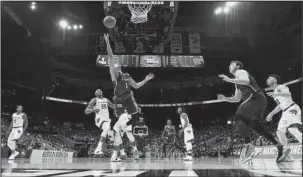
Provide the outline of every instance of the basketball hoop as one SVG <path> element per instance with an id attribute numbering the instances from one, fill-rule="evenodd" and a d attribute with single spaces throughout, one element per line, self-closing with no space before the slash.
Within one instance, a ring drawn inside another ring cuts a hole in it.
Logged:
<path id="1" fill-rule="evenodd" d="M 157 1 L 147 1 L 143 2 L 137 1 L 123 1 L 125 2 L 121 2 L 121 4 L 126 4 L 128 5 L 128 9 L 130 10 L 132 15 L 131 18 L 131 22 L 136 24 L 141 23 L 143 23 L 147 21 L 148 20 L 147 15 L 150 10 L 151 10 L 153 4 L 154 5 L 158 5 L 163 4 L 163 2 Z"/>

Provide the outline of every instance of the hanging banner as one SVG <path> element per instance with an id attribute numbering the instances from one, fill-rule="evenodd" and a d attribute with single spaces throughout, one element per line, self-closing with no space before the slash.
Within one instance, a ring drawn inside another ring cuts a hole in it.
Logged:
<path id="1" fill-rule="evenodd" d="M 189 33 L 189 43 L 190 53 L 201 53 L 200 40 L 200 34 L 198 33 Z"/>
<path id="2" fill-rule="evenodd" d="M 157 54 L 164 53 L 164 44 L 165 43 L 161 42 L 159 44 L 154 47 L 153 52 L 153 53 Z"/>
<path id="3" fill-rule="evenodd" d="M 182 37 L 181 33 L 172 33 L 171 36 L 171 53 L 182 53 Z"/>
<path id="4" fill-rule="evenodd" d="M 126 51 L 122 42 L 123 41 L 116 41 L 115 44 L 115 53 L 126 53 Z"/>

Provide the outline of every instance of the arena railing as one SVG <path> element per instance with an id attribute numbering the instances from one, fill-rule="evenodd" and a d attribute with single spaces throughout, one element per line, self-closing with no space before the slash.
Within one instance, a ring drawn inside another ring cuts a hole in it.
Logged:
<path id="1" fill-rule="evenodd" d="M 138 104 L 140 108 L 141 107 L 171 107 L 188 106 L 199 105 L 206 104 L 219 103 L 224 101 L 218 100 L 209 100 L 207 101 L 190 102 L 184 103 L 179 103 L 161 104 L 163 103 L 157 104 Z M 87 102 L 79 101 L 66 99 L 58 98 L 54 97 L 46 96 L 46 100 L 54 101 L 59 102 L 71 103 L 78 104 L 82 104 L 86 105 L 89 103 Z M 291 85 L 302 81 L 302 77 L 297 79 L 284 83 L 284 85 Z M 265 93 L 266 92 L 270 90 L 270 88 L 264 88 Z"/>

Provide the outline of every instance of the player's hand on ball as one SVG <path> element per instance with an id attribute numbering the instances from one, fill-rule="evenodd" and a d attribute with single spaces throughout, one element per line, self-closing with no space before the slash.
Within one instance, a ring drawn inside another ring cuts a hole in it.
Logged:
<path id="1" fill-rule="evenodd" d="M 223 74 L 221 74 L 218 76 L 224 80 L 224 81 L 228 81 L 230 78 L 227 76 Z"/>
<path id="2" fill-rule="evenodd" d="M 225 100 L 225 96 L 221 94 L 218 94 L 217 99 L 220 100 L 224 101 Z"/>
<path id="3" fill-rule="evenodd" d="M 146 78 L 148 80 L 150 80 L 154 78 L 154 74 L 151 73 L 147 75 Z"/>
<path id="4" fill-rule="evenodd" d="M 267 120 L 268 122 L 272 120 L 273 115 L 269 114 L 266 118 L 266 122 Z"/>

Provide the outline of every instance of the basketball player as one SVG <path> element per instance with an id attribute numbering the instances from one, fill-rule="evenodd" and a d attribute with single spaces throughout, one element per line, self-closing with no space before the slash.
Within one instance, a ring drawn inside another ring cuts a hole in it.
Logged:
<path id="1" fill-rule="evenodd" d="M 191 124 L 190 124 L 188 116 L 185 112 L 185 108 L 181 107 L 180 106 L 177 110 L 178 114 L 180 115 L 180 119 L 182 128 L 179 132 L 180 136 L 184 133 L 184 142 L 186 146 L 186 157 L 183 159 L 186 160 L 191 161 L 192 159 L 192 142 L 194 139 L 193 129 Z"/>
<path id="2" fill-rule="evenodd" d="M 245 70 L 243 70 L 243 64 L 239 61 L 232 61 L 229 66 L 229 72 L 236 77 L 232 79 L 225 75 L 219 75 L 224 81 L 235 84 L 235 95 L 232 97 L 226 97 L 220 94 L 218 95 L 218 99 L 224 101 L 233 103 L 240 102 L 242 99 L 242 104 L 238 108 L 234 117 L 235 123 L 237 128 L 239 132 L 243 137 L 245 141 L 245 147 L 242 152 L 240 158 L 241 162 L 244 163 L 251 160 L 254 156 L 255 152 L 255 147 L 252 145 L 248 128 L 249 127 L 253 129 L 261 135 L 268 139 L 277 147 L 278 151 L 278 156 L 277 160 L 282 161 L 286 158 L 288 154 L 283 152 L 283 146 L 274 138 L 275 137 L 263 128 L 260 123 L 259 120 L 263 118 L 264 112 L 267 105 L 267 101 L 266 97 L 253 77 Z"/>
<path id="3" fill-rule="evenodd" d="M 301 110 L 300 108 L 292 99 L 291 93 L 286 85 L 280 84 L 281 78 L 277 75 L 273 74 L 269 76 L 267 80 L 267 84 L 270 88 L 274 90 L 274 92 L 268 92 L 267 95 L 271 97 L 276 101 L 277 105 L 275 109 L 270 113 L 268 115 L 266 119 L 267 121 L 271 121 L 273 116 L 282 110 L 283 111 L 281 119 L 280 119 L 276 133 L 280 143 L 286 147 L 288 143 L 287 144 L 288 141 L 286 135 L 286 133 L 287 129 L 302 145 L 302 134 L 299 130 L 297 126 L 298 124 L 302 126 L 301 117 Z M 293 160 L 290 155 L 283 161 L 293 161 Z M 288 152 L 286 154 L 290 154 L 290 148 L 286 148 L 283 150 Z M 282 162 L 281 158 L 277 160 Z"/>
<path id="4" fill-rule="evenodd" d="M 166 149 L 167 145 L 172 145 L 179 149 L 182 153 L 184 153 L 184 149 L 179 145 L 177 144 L 176 140 L 176 136 L 177 134 L 175 128 L 172 124 L 172 122 L 169 118 L 167 121 L 167 125 L 165 125 L 162 135 L 162 140 L 164 140 L 163 143 L 163 151 L 165 158 L 166 156 Z"/>
<path id="5" fill-rule="evenodd" d="M 7 131 L 8 132 L 10 132 L 7 142 L 7 144 L 11 151 L 11 154 L 8 160 L 14 160 L 16 156 L 20 155 L 18 151 L 16 151 L 16 142 L 21 136 L 25 131 L 28 125 L 28 121 L 27 116 L 24 112 L 23 114 L 23 107 L 24 106 L 20 105 L 18 106 L 17 107 L 17 112 L 12 115 L 12 121 Z"/>
<path id="6" fill-rule="evenodd" d="M 122 114 L 119 119 L 114 126 L 114 128 L 113 128 L 115 132 L 119 132 L 121 135 L 121 137 L 123 137 L 125 133 L 126 134 L 130 142 L 130 144 L 133 148 L 133 152 L 134 159 L 139 159 L 139 155 L 138 150 L 137 148 L 135 139 L 132 132 L 132 125 L 127 125 L 127 122 L 130 121 L 131 117 L 127 112 L 126 112 Z M 120 147 L 120 151 L 122 158 L 122 159 L 126 158 L 125 152 L 122 145 L 122 141 Z"/>
<path id="7" fill-rule="evenodd" d="M 91 99 L 85 111 L 85 114 L 95 113 L 95 125 L 102 130 L 101 136 L 97 146 L 94 152 L 94 154 L 103 154 L 102 149 L 103 143 L 105 142 L 106 138 L 106 137 L 110 131 L 110 124 L 111 120 L 109 117 L 109 112 L 108 107 L 112 108 L 113 109 L 115 108 L 113 103 L 108 100 L 108 99 L 103 97 L 103 94 L 101 89 L 97 89 L 95 92 L 95 98 Z"/>
<path id="8" fill-rule="evenodd" d="M 114 91 L 114 95 L 113 99 L 115 106 L 115 112 L 117 117 L 120 117 L 125 111 L 126 110 L 128 114 L 132 115 L 131 116 L 131 120 L 126 124 L 129 125 L 134 125 L 135 122 L 139 119 L 140 115 L 138 111 L 138 107 L 133 95 L 133 92 L 131 91 L 131 87 L 137 89 L 141 88 L 142 86 L 150 80 L 154 78 L 154 75 L 152 74 L 147 75 L 145 79 L 143 81 L 136 83 L 131 77 L 128 73 L 123 73 L 121 70 L 121 66 L 117 64 L 114 63 L 113 54 L 110 44 L 109 38 L 109 34 L 105 34 L 104 37 L 105 40 L 107 45 L 108 59 L 110 72 L 112 81 L 113 81 L 115 86 Z M 98 58 L 96 63 L 99 63 L 100 58 Z"/>

